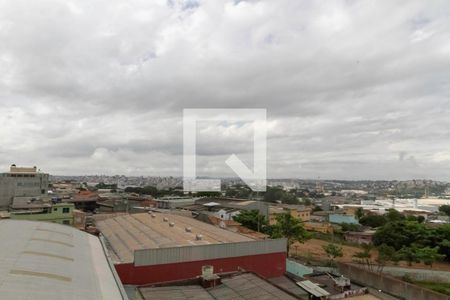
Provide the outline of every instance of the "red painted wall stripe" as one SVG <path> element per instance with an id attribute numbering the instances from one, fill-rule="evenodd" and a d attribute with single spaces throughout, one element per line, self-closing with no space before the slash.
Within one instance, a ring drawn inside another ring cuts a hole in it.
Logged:
<path id="1" fill-rule="evenodd" d="M 146 266 L 136 266 L 132 263 L 120 264 L 114 265 L 123 284 L 131 284 L 138 285 L 162 282 L 189 279 L 201 275 L 201 268 L 205 265 L 213 265 L 215 273 L 238 271 L 238 267 L 256 273 L 265 278 L 269 278 L 281 276 L 286 272 L 286 252 L 275 253 L 247 256 L 226 258 L 207 260 L 177 263 Z"/>

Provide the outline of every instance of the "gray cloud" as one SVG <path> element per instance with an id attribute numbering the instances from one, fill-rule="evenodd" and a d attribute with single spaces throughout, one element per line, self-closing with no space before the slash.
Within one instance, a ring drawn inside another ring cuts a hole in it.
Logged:
<path id="1" fill-rule="evenodd" d="M 422 1 L 396 2 L 337 1 L 332 3 L 301 1 L 159 1 L 153 2 L 85 1 L 63 2 L 54 0 L 24 1 L 0 1 L 0 168 L 5 169 L 11 163 L 37 165 L 55 174 L 108 174 L 181 175 L 182 159 L 182 108 L 267 108 L 269 120 L 268 171 L 270 177 L 375 178 L 424 178 L 450 180 L 449 120 L 450 72 L 450 6 L 445 0 L 431 4 Z M 233 175 L 222 160 L 234 152 L 251 166 L 251 131 L 219 125 L 205 126 L 198 135 L 199 171 L 207 175 Z"/>

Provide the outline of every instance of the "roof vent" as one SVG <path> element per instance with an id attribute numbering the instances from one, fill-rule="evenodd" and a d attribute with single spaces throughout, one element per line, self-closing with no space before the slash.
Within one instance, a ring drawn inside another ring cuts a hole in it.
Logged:
<path id="1" fill-rule="evenodd" d="M 204 265 L 206 266 L 202 266 L 202 276 L 210 276 L 214 274 L 214 267 L 211 265 Z"/>
<path id="2" fill-rule="evenodd" d="M 174 222 L 170 222 L 169 225 L 170 227 L 174 227 L 175 223 Z"/>
<path id="3" fill-rule="evenodd" d="M 164 217 L 163 220 L 164 222 L 168 222 L 169 221 L 167 217 Z"/>
<path id="4" fill-rule="evenodd" d="M 221 284 L 221 278 L 216 274 L 214 274 L 214 271 L 213 266 L 206 265 L 208 266 L 202 266 L 202 275 L 200 281 L 201 279 L 201 284 L 204 288 L 208 288 L 217 286 Z"/>
<path id="5" fill-rule="evenodd" d="M 192 232 L 192 228 L 190 227 L 185 227 L 185 231 L 188 232 Z"/>
<path id="6" fill-rule="evenodd" d="M 204 237 L 200 234 L 197 234 L 196 236 L 196 240 L 202 240 L 203 238 Z"/>

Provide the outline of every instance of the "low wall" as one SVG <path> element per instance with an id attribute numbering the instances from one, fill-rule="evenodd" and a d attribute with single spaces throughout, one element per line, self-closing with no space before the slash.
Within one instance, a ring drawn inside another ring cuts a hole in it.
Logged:
<path id="1" fill-rule="evenodd" d="M 379 290 L 369 287 L 368 288 L 369 294 L 370 294 L 382 300 L 398 300 L 398 298 L 378 291 Z"/>
<path id="2" fill-rule="evenodd" d="M 286 271 L 299 277 L 303 277 L 303 276 L 308 274 L 312 274 L 314 271 L 313 269 L 295 261 L 288 259 L 286 261 Z"/>
<path id="3" fill-rule="evenodd" d="M 384 273 L 391 275 L 395 277 L 401 277 L 407 274 L 411 278 L 415 280 L 420 281 L 439 282 L 450 283 L 450 271 L 443 271 L 428 269 L 416 269 L 397 267 L 384 267 L 383 272 Z"/>
<path id="4" fill-rule="evenodd" d="M 356 283 L 377 289 L 402 299 L 427 300 L 449 300 L 450 297 L 403 281 L 397 279 L 392 277 L 376 273 L 353 265 L 342 263 L 338 263 L 338 269 L 341 274 L 349 278 Z"/>

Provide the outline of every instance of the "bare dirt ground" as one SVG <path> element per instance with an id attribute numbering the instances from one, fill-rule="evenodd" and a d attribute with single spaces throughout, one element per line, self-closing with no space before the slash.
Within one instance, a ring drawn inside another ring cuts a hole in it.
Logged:
<path id="1" fill-rule="evenodd" d="M 291 250 L 290 254 L 299 256 L 307 258 L 309 257 L 316 260 L 326 260 L 327 258 L 326 254 L 322 247 L 322 246 L 326 246 L 329 242 L 317 239 L 312 239 L 302 244 L 300 243 L 296 243 L 291 246 Z M 344 245 L 340 245 L 343 250 L 343 257 L 336 258 L 337 261 L 344 262 L 352 262 L 353 256 L 357 253 L 361 251 L 361 248 L 350 246 Z M 373 251 L 373 256 L 376 257 L 376 251 Z"/>
<path id="2" fill-rule="evenodd" d="M 317 239 L 311 239 L 304 243 L 294 243 L 291 247 L 290 255 L 294 256 L 298 256 L 306 258 L 310 258 L 314 260 L 326 260 L 328 259 L 325 252 L 322 247 L 328 244 L 329 242 Z M 361 248 L 353 246 L 341 245 L 343 252 L 343 257 L 336 258 L 336 261 L 350 263 L 354 262 L 353 255 L 361 251 Z M 410 266 L 405 262 L 401 262 L 396 265 L 392 263 L 387 264 L 390 266 L 394 266 L 408 268 L 422 269 L 426 269 L 430 270 L 430 267 L 421 263 L 414 263 Z M 450 271 L 450 263 L 435 263 L 431 269 L 432 270 L 437 270 Z M 377 251 L 373 250 L 371 253 L 373 258 L 377 258 Z"/>

